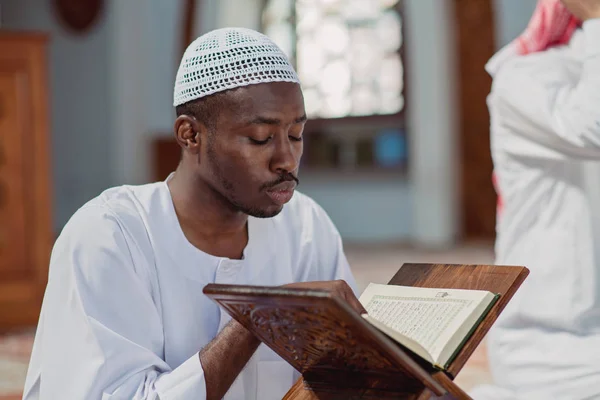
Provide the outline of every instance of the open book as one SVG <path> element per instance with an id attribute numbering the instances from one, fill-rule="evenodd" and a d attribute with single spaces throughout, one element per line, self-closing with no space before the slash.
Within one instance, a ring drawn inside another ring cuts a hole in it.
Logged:
<path id="1" fill-rule="evenodd" d="M 452 289 L 436 289 L 376 284 L 371 283 L 360 297 L 360 301 L 368 312 L 363 317 L 372 325 L 437 368 L 445 370 L 495 302 L 498 296 L 488 291 Z"/>

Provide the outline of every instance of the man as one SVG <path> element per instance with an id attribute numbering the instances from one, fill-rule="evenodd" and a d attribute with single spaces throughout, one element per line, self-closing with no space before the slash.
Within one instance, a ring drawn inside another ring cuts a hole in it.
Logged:
<path id="1" fill-rule="evenodd" d="M 502 208 L 498 214 L 496 253 L 498 264 L 526 265 L 532 273 L 497 322 L 489 335 L 489 362 L 495 385 L 476 389 L 472 395 L 476 400 L 600 399 L 600 231 L 600 122 L 600 0 L 563 0 L 564 7 L 557 1 L 541 0 L 526 34 L 495 56 L 487 66 L 494 79 L 488 102 L 491 116 L 492 152 L 498 191 L 502 199 Z M 529 43 L 533 48 L 523 50 Z"/>
<path id="2" fill-rule="evenodd" d="M 301 281 L 293 286 L 328 289 L 349 302 L 358 312 L 363 310 L 346 283 L 354 284 L 338 233 L 325 212 L 314 201 L 295 191 L 302 148 L 302 131 L 306 119 L 302 94 L 296 74 L 281 50 L 265 36 L 247 29 L 222 29 L 208 33 L 192 43 L 185 52 L 176 79 L 174 96 L 177 118 L 173 129 L 182 151 L 181 164 L 166 181 L 142 186 L 124 186 L 110 189 L 78 210 L 63 230 L 53 249 L 48 283 L 26 383 L 24 400 L 79 399 L 83 400 L 134 399 L 281 399 L 297 377 L 292 368 L 201 293 L 207 283 L 283 285 Z"/>

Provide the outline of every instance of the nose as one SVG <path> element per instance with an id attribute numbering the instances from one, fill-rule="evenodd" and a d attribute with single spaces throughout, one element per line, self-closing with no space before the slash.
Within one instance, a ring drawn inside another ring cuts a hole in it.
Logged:
<path id="1" fill-rule="evenodd" d="M 277 140 L 274 147 L 274 151 L 271 162 L 271 169 L 278 174 L 285 172 L 293 172 L 297 170 L 299 166 L 299 162 L 302 154 L 303 148 L 302 142 L 294 142 L 285 135 L 285 136 Z"/>

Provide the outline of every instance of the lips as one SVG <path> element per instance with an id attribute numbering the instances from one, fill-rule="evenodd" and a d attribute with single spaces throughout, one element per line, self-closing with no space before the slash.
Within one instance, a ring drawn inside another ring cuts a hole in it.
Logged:
<path id="1" fill-rule="evenodd" d="M 279 184 L 267 190 L 266 192 L 273 202 L 281 206 L 290 201 L 293 196 L 296 185 L 295 181 L 287 181 Z"/>

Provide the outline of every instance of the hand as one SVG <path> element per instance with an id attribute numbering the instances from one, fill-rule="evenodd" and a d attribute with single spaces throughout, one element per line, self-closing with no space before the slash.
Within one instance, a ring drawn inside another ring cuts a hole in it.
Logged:
<path id="1" fill-rule="evenodd" d="M 596 18 L 600 18 L 600 0 L 561 0 L 565 6 L 574 16 L 583 21 Z"/>
<path id="2" fill-rule="evenodd" d="M 342 280 L 338 280 L 334 281 L 325 281 L 305 282 L 301 282 L 284 285 L 285 288 L 310 289 L 325 290 L 331 292 L 333 296 L 337 297 L 343 300 L 351 306 L 356 311 L 360 314 L 366 314 L 366 311 L 354 294 L 348 284 Z"/>

